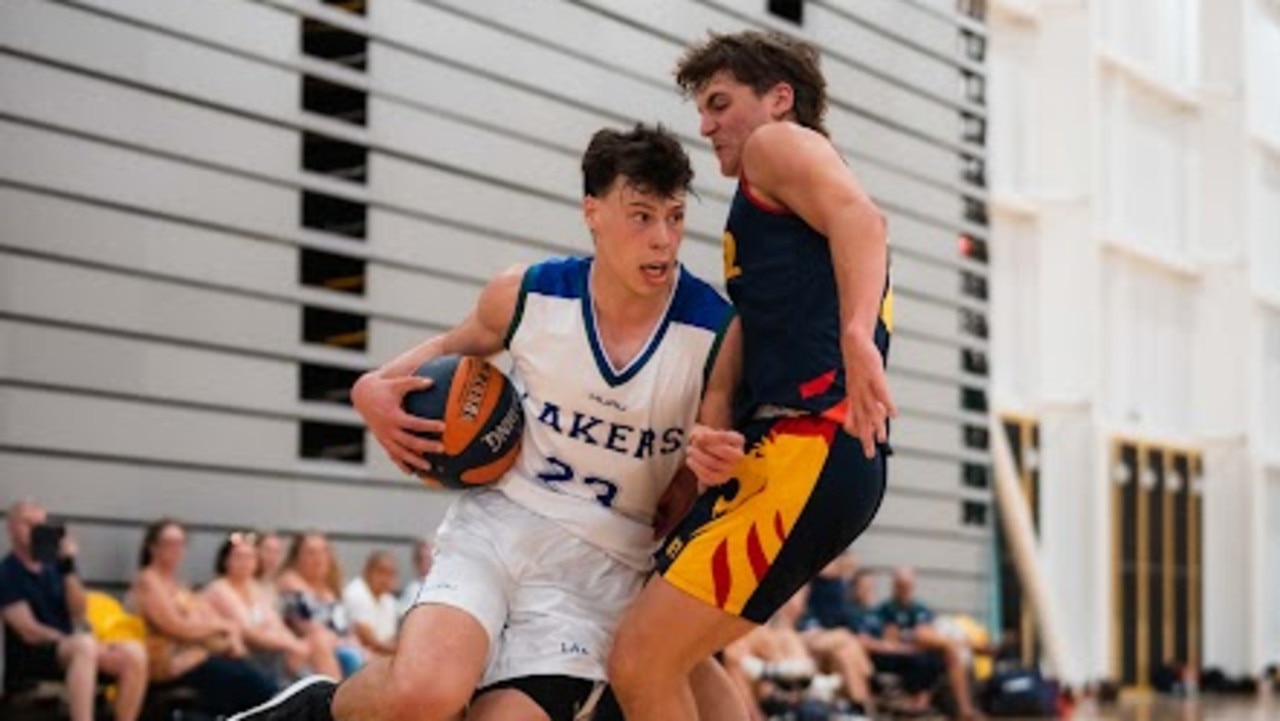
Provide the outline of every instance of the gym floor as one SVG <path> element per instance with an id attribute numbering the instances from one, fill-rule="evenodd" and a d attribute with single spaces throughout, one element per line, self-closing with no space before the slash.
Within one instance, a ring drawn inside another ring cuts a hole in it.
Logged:
<path id="1" fill-rule="evenodd" d="M 1280 718 L 1280 699 L 1274 697 L 1238 698 L 1203 697 L 1196 700 L 1173 699 L 1161 697 L 1143 696 L 1123 699 L 1119 703 L 1100 706 L 1087 702 L 1078 707 L 1070 717 L 1071 721 L 1275 721 Z"/>

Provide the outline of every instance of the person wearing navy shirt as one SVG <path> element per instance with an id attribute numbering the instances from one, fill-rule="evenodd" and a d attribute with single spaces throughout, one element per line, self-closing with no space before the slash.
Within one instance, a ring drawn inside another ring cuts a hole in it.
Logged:
<path id="1" fill-rule="evenodd" d="M 851 597 L 846 607 L 845 625 L 858 639 L 866 649 L 877 672 L 898 676 L 908 697 L 907 704 L 898 710 L 908 712 L 921 712 L 928 709 L 930 693 L 943 670 L 940 658 L 898 638 L 887 636 L 883 606 L 875 606 L 876 578 L 871 570 L 859 570 L 850 585 Z"/>
<path id="2" fill-rule="evenodd" d="M 924 656 L 940 661 L 945 668 L 948 680 L 957 703 L 960 718 L 976 718 L 980 715 L 974 710 L 964 652 L 960 644 L 938 632 L 933 626 L 934 612 L 915 598 L 915 572 L 909 567 L 900 567 L 893 572 L 893 595 L 876 610 L 884 627 L 884 635 L 887 640 L 913 647 Z"/>
<path id="3" fill-rule="evenodd" d="M 902 567 L 895 571 L 893 581 L 893 595 L 876 609 L 882 624 L 890 636 L 906 641 L 912 640 L 918 627 L 930 625 L 935 618 L 932 610 L 914 598 L 915 577 L 911 568 Z"/>
<path id="4" fill-rule="evenodd" d="M 47 522 L 46 510 L 31 500 L 20 500 L 11 507 L 7 518 L 12 550 L 0 563 L 0 611 L 5 627 L 5 691 L 10 694 L 38 681 L 65 681 L 72 721 L 92 721 L 93 699 L 99 671 L 116 679 L 115 718 L 119 721 L 135 721 L 139 715 L 147 684 L 147 667 L 144 649 L 136 642 L 99 644 L 92 635 L 76 630 L 85 615 L 85 590 L 76 572 L 75 541 L 64 536 L 56 565 L 34 558 L 32 543 L 32 529 Z"/>

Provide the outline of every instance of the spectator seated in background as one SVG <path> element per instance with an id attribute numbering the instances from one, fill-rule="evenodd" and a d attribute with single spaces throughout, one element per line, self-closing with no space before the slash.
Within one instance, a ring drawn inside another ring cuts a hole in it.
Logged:
<path id="1" fill-rule="evenodd" d="M 308 532 L 296 535 L 290 548 L 285 568 L 278 578 L 278 586 L 284 610 L 284 620 L 294 632 L 305 638 L 317 633 L 330 636 L 328 641 L 334 649 L 343 677 L 350 676 L 364 664 L 364 654 L 358 643 L 350 634 L 349 620 L 340 598 L 340 571 L 325 536 L 317 532 Z"/>
<path id="2" fill-rule="evenodd" d="M 856 637 L 867 652 L 877 673 L 890 674 L 899 678 L 905 697 L 903 702 L 894 706 L 894 710 L 911 713 L 922 712 L 929 708 L 931 691 L 941 676 L 943 669 L 941 661 L 936 655 L 924 652 L 912 645 L 884 638 L 884 626 L 875 601 L 877 597 L 876 578 L 872 570 L 855 571 L 849 590 L 851 596 L 846 607 L 845 627 Z"/>
<path id="3" fill-rule="evenodd" d="M 414 605 L 423 582 L 431 567 L 433 549 L 430 541 L 420 538 L 414 545 L 411 558 L 413 566 L 413 576 L 403 589 L 399 598 L 398 611 L 401 617 Z"/>
<path id="4" fill-rule="evenodd" d="M 764 719 L 766 709 L 773 715 L 806 702 L 825 706 L 827 712 L 843 712 L 850 718 L 862 718 L 869 703 L 867 680 L 871 669 L 870 663 L 849 634 L 843 633 L 847 643 L 842 646 L 834 642 L 834 637 L 820 629 L 808 637 L 796 629 L 802 620 L 808 594 L 806 586 L 780 608 L 768 622 L 727 647 L 724 652 L 726 670 L 741 690 L 754 720 Z M 827 639 L 820 653 L 814 654 L 810 647 L 814 636 Z"/>
<path id="5" fill-rule="evenodd" d="M 883 628 L 883 640 L 917 651 L 933 652 L 941 655 L 960 719 L 972 719 L 980 717 L 973 705 L 966 662 L 967 652 L 965 645 L 939 632 L 933 625 L 934 615 L 930 609 L 915 599 L 915 571 L 908 567 L 900 567 L 894 571 L 892 596 L 881 605 L 877 612 Z"/>
<path id="6" fill-rule="evenodd" d="M 117 685 L 114 707 L 116 721 L 135 721 L 139 716 L 147 684 L 147 663 L 144 648 L 134 640 L 100 644 L 88 633 L 76 629 L 85 627 L 86 592 L 76 572 L 76 544 L 69 535 L 33 531 L 37 528 L 48 529 L 46 511 L 32 500 L 20 500 L 10 508 L 7 519 L 12 551 L 0 562 L 0 612 L 4 622 L 5 694 L 9 694 L 40 681 L 65 681 L 72 721 L 92 721 L 98 673 L 115 678 Z M 57 542 L 46 549 L 45 543 L 33 544 L 33 535 L 39 534 Z"/>
<path id="7" fill-rule="evenodd" d="M 269 597 L 271 604 L 278 612 L 281 608 L 281 601 L 278 588 L 278 578 L 283 569 L 285 554 L 284 542 L 280 535 L 272 530 L 259 534 L 256 544 L 258 562 L 257 566 L 256 577 L 260 586 Z"/>
<path id="8" fill-rule="evenodd" d="M 215 715 L 227 715 L 262 703 L 272 696 L 276 688 L 272 680 L 245 660 L 247 652 L 239 626 L 220 617 L 206 602 L 179 579 L 177 574 L 185 556 L 186 534 L 179 522 L 163 518 L 149 526 L 145 532 L 139 556 L 140 570 L 131 590 L 131 600 L 147 626 L 147 648 L 152 681 L 171 682 L 194 689 L 198 696 L 196 709 Z"/>
<path id="9" fill-rule="evenodd" d="M 398 618 L 397 600 L 393 593 L 398 583 L 398 569 L 395 558 L 388 550 L 373 551 L 367 558 L 361 575 L 351 580 L 343 591 L 342 597 L 354 634 L 368 654 L 389 655 L 395 650 Z"/>
<path id="10" fill-rule="evenodd" d="M 334 652 L 331 635 L 317 632 L 301 638 L 289 630 L 276 607 L 274 593 L 266 588 L 255 576 L 258 569 L 257 535 L 250 532 L 232 532 L 218 550 L 214 566 L 218 577 L 205 588 L 202 595 L 220 617 L 236 625 L 249 651 L 249 660 L 280 686 L 283 682 L 307 673 L 319 673 L 338 679 L 340 671 Z"/>

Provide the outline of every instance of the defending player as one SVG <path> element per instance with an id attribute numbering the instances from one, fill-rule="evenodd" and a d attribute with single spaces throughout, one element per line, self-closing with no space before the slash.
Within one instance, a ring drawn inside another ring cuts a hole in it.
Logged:
<path id="1" fill-rule="evenodd" d="M 750 451 L 740 464 L 732 432 L 700 428 L 691 433 L 690 464 L 706 484 L 733 479 L 708 491 L 665 545 L 659 564 L 660 577 L 649 583 L 623 620 L 611 655 L 609 677 L 629 721 L 694 719 L 694 700 L 686 679 L 693 665 L 762 622 L 865 529 L 877 511 L 884 492 L 888 418 L 895 414 L 884 371 L 892 322 L 884 220 L 833 146 L 822 124 L 827 98 L 816 49 L 778 34 L 743 32 L 712 37 L 687 52 L 677 67 L 677 84 L 696 100 L 703 135 L 710 140 L 724 174 L 739 180 L 724 233 L 726 283 L 743 327 L 743 381 L 738 426 Z M 730 418 L 707 418 L 713 427 L 725 428 Z"/>

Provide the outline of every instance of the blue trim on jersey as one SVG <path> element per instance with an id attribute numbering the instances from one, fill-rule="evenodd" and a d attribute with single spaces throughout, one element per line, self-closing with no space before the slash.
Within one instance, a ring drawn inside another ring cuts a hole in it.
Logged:
<path id="1" fill-rule="evenodd" d="M 681 266 L 680 271 L 680 282 L 669 313 L 671 321 L 700 328 L 718 334 L 723 332 L 734 312 L 731 305 L 711 286 Z"/>
<path id="2" fill-rule="evenodd" d="M 573 257 L 551 259 L 531 266 L 527 272 L 522 287 L 523 291 L 549 296 L 572 299 L 586 296 L 586 278 L 590 263 L 589 259 Z"/>
<path id="3" fill-rule="evenodd" d="M 627 382 L 642 369 L 660 346 L 665 335 L 673 314 L 672 310 L 684 284 L 683 270 L 678 277 L 675 293 L 649 342 L 638 357 L 634 359 L 622 373 L 615 372 L 604 351 L 603 344 L 596 331 L 593 304 L 589 291 L 582 294 L 582 306 L 584 322 L 588 343 L 602 378 L 612 387 L 616 387 Z M 589 286 L 588 276 L 590 265 L 589 261 L 584 263 L 582 282 L 584 288 Z"/>

